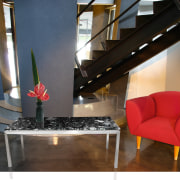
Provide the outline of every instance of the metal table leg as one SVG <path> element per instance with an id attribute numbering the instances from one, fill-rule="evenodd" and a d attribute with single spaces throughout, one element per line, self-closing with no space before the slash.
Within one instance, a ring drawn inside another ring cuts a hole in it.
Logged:
<path id="1" fill-rule="evenodd" d="M 109 134 L 106 134 L 106 149 L 108 149 L 109 145 Z"/>
<path id="2" fill-rule="evenodd" d="M 118 168 L 118 160 L 119 150 L 120 136 L 120 132 L 118 132 L 116 136 L 116 143 L 115 154 L 114 167 L 114 168 Z"/>
<path id="3" fill-rule="evenodd" d="M 9 146 L 8 135 L 7 134 L 3 134 L 5 135 L 5 139 L 6 151 L 7 155 L 8 167 L 12 167 L 12 163 L 10 150 Z"/>
<path id="4" fill-rule="evenodd" d="M 25 160 L 24 145 L 23 135 L 20 135 L 21 143 L 22 152 L 23 160 Z"/>

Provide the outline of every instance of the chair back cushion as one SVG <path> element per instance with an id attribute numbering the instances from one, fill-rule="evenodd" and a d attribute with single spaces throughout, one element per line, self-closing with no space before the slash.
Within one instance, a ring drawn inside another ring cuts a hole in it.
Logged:
<path id="1" fill-rule="evenodd" d="M 156 115 L 157 116 L 159 116 L 164 117 L 177 119 L 180 115 L 180 92 L 176 91 L 164 91 L 166 92 L 161 92 L 155 93 L 150 95 L 153 99 L 155 103 Z"/>
<path id="2" fill-rule="evenodd" d="M 135 132 L 137 127 L 142 123 L 148 119 L 150 119 L 155 116 L 155 107 L 153 99 L 149 96 L 143 96 L 145 97 L 140 97 L 132 99 L 126 101 L 126 113 L 128 125 L 130 131 L 133 135 Z"/>

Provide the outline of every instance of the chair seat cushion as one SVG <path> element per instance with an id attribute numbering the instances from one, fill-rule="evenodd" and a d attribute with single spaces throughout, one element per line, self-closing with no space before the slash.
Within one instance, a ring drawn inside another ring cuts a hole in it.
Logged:
<path id="1" fill-rule="evenodd" d="M 176 119 L 161 117 L 155 117 L 150 119 L 149 119 L 140 124 L 137 128 L 135 132 L 135 135 L 150 139 L 157 141 L 158 141 L 174 145 L 180 146 L 180 142 L 178 138 L 175 133 L 175 127 Z"/>

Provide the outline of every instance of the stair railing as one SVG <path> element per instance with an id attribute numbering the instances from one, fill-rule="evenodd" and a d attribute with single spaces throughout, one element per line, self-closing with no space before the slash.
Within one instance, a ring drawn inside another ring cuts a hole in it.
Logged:
<path id="1" fill-rule="evenodd" d="M 178 9 L 180 10 L 180 0 L 174 0 L 175 3 Z"/>
<path id="2" fill-rule="evenodd" d="M 84 77 L 88 77 L 87 73 L 84 66 L 80 65 L 80 63 L 79 63 L 77 55 L 75 55 L 75 60 L 76 64 L 80 71 L 82 76 Z"/>
<path id="3" fill-rule="evenodd" d="M 101 30 L 88 41 L 79 49 L 75 52 L 77 53 L 85 47 L 93 40 L 98 36 L 105 30 L 115 22 L 121 17 L 125 14 L 132 8 L 140 1 L 142 0 L 138 0 L 136 1 L 132 4 L 118 16 L 112 21 L 108 24 Z"/>
<path id="4" fill-rule="evenodd" d="M 87 10 L 90 5 L 91 7 L 91 4 L 96 0 L 91 0 L 87 5 L 86 7 L 85 5 L 85 7 L 81 12 L 77 14 L 77 18 L 79 18 L 79 17 L 82 13 L 86 11 L 86 8 Z"/>
<path id="5" fill-rule="evenodd" d="M 84 77 L 88 77 L 87 73 L 84 66 L 80 65 L 80 64 L 78 60 L 77 53 L 75 55 L 75 62 L 80 71 L 82 76 Z M 82 13 L 86 11 L 86 9 L 88 9 L 92 4 L 95 0 L 91 0 L 87 5 L 88 6 L 85 6 L 83 10 L 77 14 L 77 20 L 79 18 Z"/>
<path id="6" fill-rule="evenodd" d="M 142 0 L 137 0 L 133 3 L 125 10 L 118 16 L 112 21 L 108 24 L 95 35 L 89 40 L 79 49 L 75 52 L 76 56 L 75 54 L 75 61 L 77 65 L 80 70 L 82 76 L 84 77 L 88 77 L 88 75 L 85 69 L 86 68 L 81 65 L 80 64 L 77 57 L 77 53 L 87 46 L 87 45 L 100 35 L 101 33 L 114 23 L 121 17 L 125 14 L 131 9 L 138 3 Z M 88 5 L 77 15 L 77 19 L 92 3 L 96 0 L 91 0 L 93 1 L 90 1 Z"/>

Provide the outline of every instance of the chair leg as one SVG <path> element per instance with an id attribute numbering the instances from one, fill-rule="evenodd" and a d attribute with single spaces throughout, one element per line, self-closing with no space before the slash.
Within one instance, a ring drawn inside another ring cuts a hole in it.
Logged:
<path id="1" fill-rule="evenodd" d="M 178 159 L 179 147 L 180 146 L 174 146 L 174 160 L 177 160 Z"/>
<path id="2" fill-rule="evenodd" d="M 140 149 L 141 140 L 141 136 L 136 136 L 137 144 L 137 149 Z"/>

